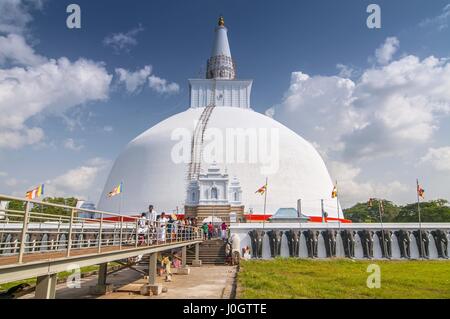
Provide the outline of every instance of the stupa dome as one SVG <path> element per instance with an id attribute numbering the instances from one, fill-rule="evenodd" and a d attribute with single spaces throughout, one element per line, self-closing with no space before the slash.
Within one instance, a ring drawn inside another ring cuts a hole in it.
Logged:
<path id="1" fill-rule="evenodd" d="M 268 179 L 266 205 L 266 214 L 273 214 L 280 208 L 297 207 L 297 200 L 302 199 L 302 214 L 309 216 L 321 216 L 321 199 L 325 200 L 328 217 L 338 217 L 336 199 L 331 198 L 333 183 L 323 160 L 312 144 L 272 118 L 254 111 L 250 107 L 251 80 L 238 80 L 218 74 L 217 77 L 190 80 L 190 108 L 183 112 L 176 114 L 157 124 L 140 135 L 130 142 L 116 160 L 109 175 L 98 205 L 98 209 L 109 211 L 134 214 L 147 210 L 149 204 L 153 204 L 157 212 L 182 212 L 188 196 L 187 191 L 189 183 L 194 180 L 214 163 L 230 176 L 230 183 L 234 178 L 240 182 L 241 191 L 240 198 L 246 212 L 263 213 L 264 205 L 264 196 L 256 192 Z M 221 24 L 216 30 L 220 35 L 220 41 L 229 56 L 228 40 Z M 106 195 L 119 183 L 123 183 L 123 193 L 111 198 Z M 215 59 L 214 70 L 221 70 L 221 60 L 229 70 L 229 59 Z M 213 51 L 222 52 L 216 40 Z"/>

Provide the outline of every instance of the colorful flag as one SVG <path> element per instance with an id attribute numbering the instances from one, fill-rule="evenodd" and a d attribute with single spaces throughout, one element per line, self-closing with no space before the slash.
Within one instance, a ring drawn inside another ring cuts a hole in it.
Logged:
<path id="1" fill-rule="evenodd" d="M 267 188 L 267 184 L 263 186 L 258 189 L 255 193 L 258 193 L 262 195 L 266 192 Z"/>
<path id="2" fill-rule="evenodd" d="M 420 198 L 424 199 L 424 195 L 425 191 L 423 188 L 422 189 L 418 183 L 417 184 L 417 193 Z"/>
<path id="3" fill-rule="evenodd" d="M 41 184 L 41 185 L 31 190 L 26 192 L 26 198 L 31 200 L 36 198 L 39 197 L 44 194 L 44 184 Z"/>
<path id="4" fill-rule="evenodd" d="M 338 194 L 337 187 L 335 186 L 334 185 L 331 195 L 332 198 L 336 198 Z"/>
<path id="5" fill-rule="evenodd" d="M 108 197 L 112 197 L 117 195 L 121 193 L 123 190 L 123 183 L 121 182 L 120 184 L 115 187 L 114 187 L 112 191 L 108 193 Z"/>

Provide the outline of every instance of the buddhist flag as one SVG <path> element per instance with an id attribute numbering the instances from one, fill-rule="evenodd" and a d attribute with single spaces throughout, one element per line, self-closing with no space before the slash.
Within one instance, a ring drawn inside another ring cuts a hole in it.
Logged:
<path id="1" fill-rule="evenodd" d="M 424 195 L 425 191 L 417 182 L 417 193 L 420 198 L 424 199 Z"/>
<path id="2" fill-rule="evenodd" d="M 338 194 L 337 187 L 335 186 L 334 185 L 331 195 L 332 198 L 336 198 Z"/>
<path id="3" fill-rule="evenodd" d="M 26 198 L 31 200 L 36 198 L 39 197 L 44 194 L 44 184 L 41 184 L 41 185 L 31 190 L 26 192 Z"/>
<path id="4" fill-rule="evenodd" d="M 108 193 L 108 197 L 112 197 L 117 195 L 121 193 L 123 190 L 123 183 L 121 182 L 120 184 L 115 187 L 114 187 L 112 191 Z"/>
<path id="5" fill-rule="evenodd" d="M 259 188 L 255 193 L 258 193 L 262 195 L 266 192 L 267 188 L 267 184 L 265 184 L 265 185 Z"/>

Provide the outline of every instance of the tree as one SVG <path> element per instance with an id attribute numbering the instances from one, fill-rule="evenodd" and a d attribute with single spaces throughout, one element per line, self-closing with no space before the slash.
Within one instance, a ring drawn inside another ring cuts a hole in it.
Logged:
<path id="1" fill-rule="evenodd" d="M 50 206 L 46 205 L 32 204 L 31 212 L 44 214 L 51 215 L 66 216 L 70 216 L 71 212 L 71 209 L 59 207 Z M 25 210 L 25 201 L 13 200 L 8 203 L 8 210 L 14 210 L 19 212 L 8 212 L 8 219 L 11 221 L 23 221 L 23 214 Z M 78 199 L 71 197 L 72 198 L 53 197 L 47 197 L 42 200 L 44 202 L 75 207 Z M 48 218 L 37 218 L 35 217 L 30 219 L 31 222 L 42 222 L 48 220 Z"/>
<path id="2" fill-rule="evenodd" d="M 402 206 L 398 206 L 391 202 L 392 201 L 383 200 L 384 209 L 383 222 L 404 222 L 409 223 L 418 222 L 418 210 L 417 203 L 413 203 Z M 356 223 L 375 223 L 380 222 L 379 215 L 379 199 L 373 199 L 371 208 L 367 203 L 359 203 L 350 208 L 344 210 L 345 217 Z M 450 222 L 450 207 L 447 200 L 440 199 L 432 201 L 420 203 L 421 215 L 422 222 Z"/>
<path id="3" fill-rule="evenodd" d="M 421 222 L 450 222 L 450 208 L 447 200 L 440 199 L 436 200 L 425 202 L 420 203 L 421 217 Z M 418 214 L 418 207 L 416 202 L 412 204 L 408 204 L 402 207 L 396 219 L 397 222 L 418 222 L 419 219 Z"/>
<path id="4" fill-rule="evenodd" d="M 394 221 L 399 212 L 399 207 L 392 202 L 387 200 L 373 199 L 370 206 L 368 202 L 363 203 L 359 203 L 350 208 L 344 210 L 345 218 L 352 220 L 353 222 L 364 223 L 375 223 L 380 222 L 379 205 L 380 201 L 383 201 L 384 213 L 382 217 L 384 222 L 390 222 Z"/>

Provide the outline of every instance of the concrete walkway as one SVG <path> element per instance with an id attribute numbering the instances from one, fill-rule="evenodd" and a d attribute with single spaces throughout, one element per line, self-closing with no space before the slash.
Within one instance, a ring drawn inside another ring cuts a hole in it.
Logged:
<path id="1" fill-rule="evenodd" d="M 89 294 L 89 287 L 97 284 L 97 276 L 90 277 L 81 279 L 81 288 L 68 288 L 66 284 L 60 284 L 57 286 L 56 299 L 163 299 L 215 299 L 230 298 L 236 273 L 236 268 L 231 266 L 203 266 L 201 267 L 191 267 L 190 275 L 173 275 L 172 282 L 164 282 L 164 277 L 158 277 L 157 281 L 167 288 L 167 292 L 157 296 L 141 296 L 139 293 L 140 286 L 146 282 L 139 273 L 131 270 L 124 270 L 108 276 L 107 282 L 114 285 L 114 292 L 101 296 L 94 296 Z M 21 298 L 34 298 L 34 294 L 29 294 Z"/>

